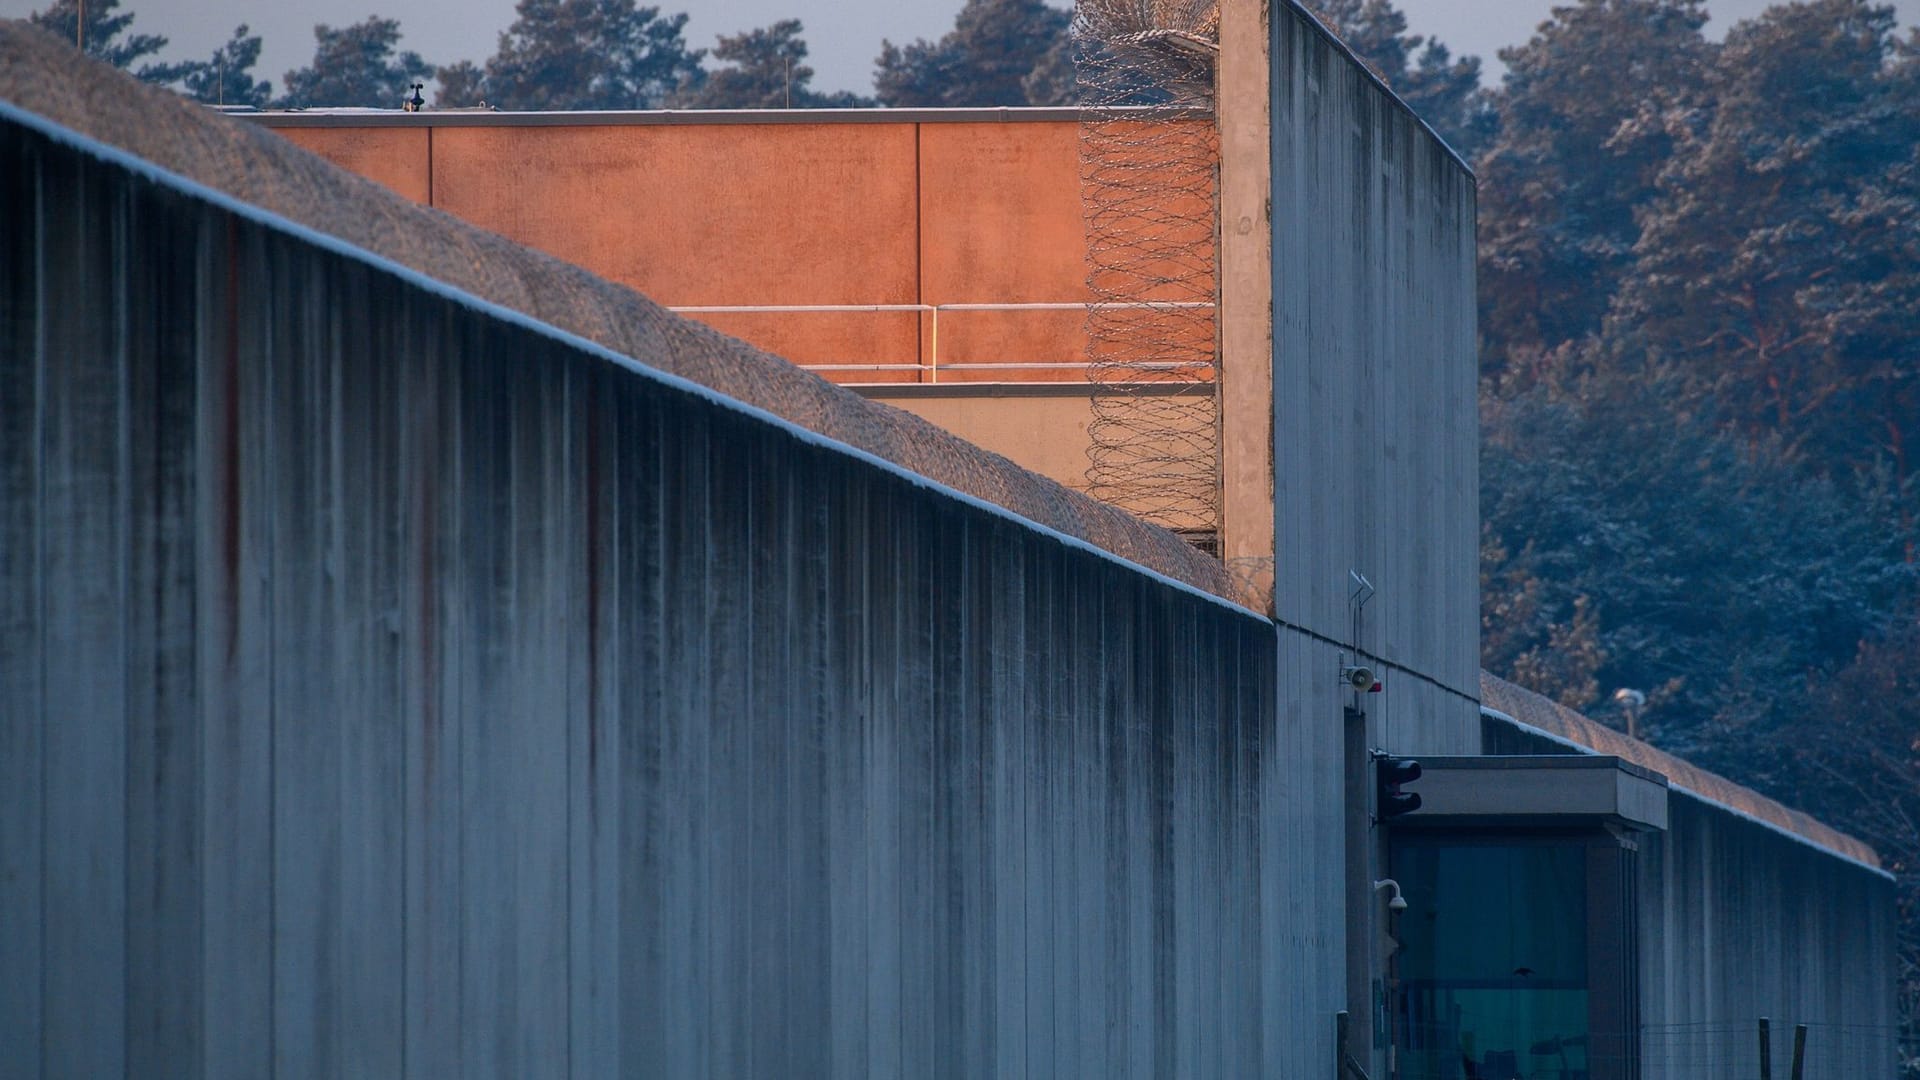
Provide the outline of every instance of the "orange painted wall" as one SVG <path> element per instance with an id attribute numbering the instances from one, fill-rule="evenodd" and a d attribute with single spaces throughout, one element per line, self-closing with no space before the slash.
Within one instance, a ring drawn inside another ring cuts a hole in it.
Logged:
<path id="1" fill-rule="evenodd" d="M 1080 200 L 1078 125 L 1072 122 L 1026 123 L 938 123 L 920 125 L 922 296 L 930 304 L 1087 301 L 1084 232 Z M 1077 369 L 980 371 L 969 365 L 1081 361 L 1085 311 L 1019 311 L 948 311 L 940 313 L 940 362 L 954 381 L 1082 381 L 1085 373 Z"/>
<path id="2" fill-rule="evenodd" d="M 625 283 L 669 306 L 914 305 L 1084 302 L 1088 298 L 1079 174 L 1079 126 L 1074 121 L 646 124 L 438 126 L 423 118 L 420 127 L 280 127 L 281 133 L 340 164 L 496 232 Z M 1083 309 L 1021 311 L 696 313 L 689 315 L 842 382 L 1083 381 Z"/>
<path id="3" fill-rule="evenodd" d="M 1081 304 L 1089 300 L 1081 184 L 1081 126 L 1072 120 L 850 122 L 837 118 L 803 122 L 536 124 L 505 118 L 438 124 L 427 114 L 395 126 L 283 126 L 297 121 L 263 117 L 289 139 L 407 195 L 627 285 L 673 307 Z M 688 312 L 691 316 L 841 382 L 1084 382 L 1085 310 L 1056 310 Z M 1180 326 L 1202 352 L 1212 352 L 1210 318 Z M 1110 315 L 1118 324 L 1158 320 L 1144 310 Z"/>
<path id="4" fill-rule="evenodd" d="M 511 117 L 437 124 L 427 113 L 389 126 L 280 127 L 281 134 L 343 165 L 483 227 L 620 281 L 669 306 L 827 305 L 1082 304 L 1089 299 L 1081 185 L 1081 128 L 1074 120 L 848 122 L 552 124 L 515 123 Z M 688 313 L 693 317 L 843 383 L 874 384 L 868 395 L 914 413 L 1068 486 L 1085 489 L 1090 408 L 1085 369 L 1084 308 L 1062 310 L 942 311 L 937 316 L 919 311 Z M 976 384 L 960 394 L 903 384 Z M 1069 383 L 1027 391 L 984 384 Z M 1118 313 L 1120 320 L 1156 318 L 1145 311 Z"/>
<path id="5" fill-rule="evenodd" d="M 465 127 L 437 130 L 434 160 L 436 206 L 623 283 L 668 306 L 915 304 L 917 274 L 914 125 L 772 125 Z M 782 313 L 778 314 L 701 314 L 694 316 L 801 364 L 917 364 L 917 317 L 910 313 Z"/>
<path id="6" fill-rule="evenodd" d="M 431 204 L 430 170 L 432 130 L 425 128 L 328 127 L 283 129 L 280 133 L 292 141 L 343 168 L 374 180 L 419 203 Z"/>

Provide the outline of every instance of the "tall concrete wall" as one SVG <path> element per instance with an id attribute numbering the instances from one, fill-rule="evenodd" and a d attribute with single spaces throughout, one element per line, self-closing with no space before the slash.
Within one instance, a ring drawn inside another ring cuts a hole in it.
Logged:
<path id="1" fill-rule="evenodd" d="M 1358 569 L 1379 589 L 1366 609 L 1366 652 L 1473 701 L 1478 687 L 1478 542 L 1474 179 L 1465 166 L 1361 65 L 1296 5 L 1288 2 L 1274 13 L 1273 210 L 1277 616 L 1328 641 L 1349 639 L 1349 570 Z M 1444 723 L 1471 729 L 1474 713 Z"/>
<path id="2" fill-rule="evenodd" d="M 1894 1008 L 1895 910 L 1893 882 L 1886 874 L 1676 785 L 1670 792 L 1668 830 L 1639 837 L 1638 869 L 1641 1048 L 1644 1080 L 1760 1075 L 1758 1020 L 1771 1020 L 1774 1075 L 1785 1075 L 1790 1064 L 1794 1025 L 1807 1024 L 1807 1077 L 1890 1077 L 1896 1075 L 1897 1019 Z M 1581 751 L 1536 730 L 1491 714 L 1483 720 L 1487 754 L 1555 754 Z"/>
<path id="3" fill-rule="evenodd" d="M 1359 703 L 1366 711 L 1366 745 L 1413 753 L 1478 753 L 1478 530 L 1473 177 L 1431 132 L 1295 3 L 1270 10 L 1273 310 L 1273 423 L 1275 606 L 1281 657 L 1278 791 L 1299 794 L 1280 859 L 1297 869 L 1288 911 L 1320 936 L 1297 942 L 1291 961 L 1304 973 L 1285 1008 L 1299 1054 L 1282 1076 L 1322 1076 L 1333 1059 L 1334 1012 L 1353 1012 L 1360 1060 L 1381 1076 L 1386 1052 L 1372 1045 L 1370 980 L 1385 964 L 1370 945 L 1384 915 L 1367 886 L 1384 865 L 1383 835 L 1365 818 L 1369 791 L 1348 792 L 1339 765 L 1346 757 L 1343 706 Z M 1342 659 L 1353 663 L 1356 648 L 1384 677 L 1385 691 L 1354 701 L 1338 682 Z M 1358 571 L 1376 587 L 1355 630 L 1350 571 Z"/>
<path id="4" fill-rule="evenodd" d="M 1296 796 L 1276 785 L 1273 627 L 1264 620 L 696 389 L 167 180 L 8 114 L 0 144 L 0 630 L 0 1076 L 673 1076 L 1280 1075 L 1288 1029 L 1263 1026 L 1300 974 L 1274 959 L 1318 948 L 1279 888 L 1311 868 L 1273 862 Z"/>

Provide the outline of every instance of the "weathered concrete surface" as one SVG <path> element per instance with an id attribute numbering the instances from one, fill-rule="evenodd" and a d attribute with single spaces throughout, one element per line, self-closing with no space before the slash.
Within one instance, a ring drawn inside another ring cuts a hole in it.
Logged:
<path id="1" fill-rule="evenodd" d="M 82 57 L 68 45 L 21 22 L 0 22 L 0 99 L 213 188 L 515 311 L 719 391 L 805 427 L 1222 596 L 1235 595 L 1235 585 L 1220 565 L 1170 535 L 1035 476 L 914 417 L 869 402 L 736 340 L 666 312 L 654 302 L 567 263 L 526 250 L 494 234 L 420 206 L 369 180 L 349 174 L 253 125 L 237 122 Z M 812 267 L 787 267 L 788 276 L 805 277 Z M 678 252 L 679 260 L 698 261 L 701 251 Z"/>
<path id="2" fill-rule="evenodd" d="M 1474 177 L 1443 143 L 1297 4 L 1274 5 L 1273 172 L 1274 416 L 1279 619 L 1335 641 L 1351 636 L 1350 568 L 1366 575 L 1379 590 L 1367 607 L 1366 653 L 1448 688 L 1468 704 L 1478 695 L 1478 459 Z M 1470 705 L 1459 723 L 1474 723 Z"/>
<path id="3" fill-rule="evenodd" d="M 1356 1057 L 1377 1077 L 1387 1068 L 1385 1046 L 1373 1043 L 1374 980 L 1387 964 L 1376 944 L 1386 918 L 1368 883 L 1386 875 L 1385 833 L 1368 816 L 1369 787 L 1346 785 L 1340 765 L 1372 746 L 1410 755 L 1478 753 L 1478 535 L 1473 176 L 1430 131 L 1298 3 L 1268 4 L 1271 64 L 1272 454 L 1276 621 L 1280 622 L 1282 735 L 1275 786 L 1301 801 L 1278 859 L 1297 869 L 1285 917 L 1322 935 L 1295 943 L 1292 959 L 1302 973 L 1271 1023 L 1292 1025 L 1286 1076 L 1317 1077 L 1333 1058 L 1333 1015 L 1344 1008 L 1353 1016 Z M 1339 682 L 1340 667 L 1358 655 L 1383 676 L 1386 692 L 1354 703 Z M 1350 757 L 1341 708 L 1350 703 L 1366 708 L 1366 729 Z M 1354 570 L 1377 589 L 1356 619 Z"/>
<path id="4" fill-rule="evenodd" d="M 0 1075 L 357 1073 L 540 1074 L 543 1070 L 830 1073 L 1325 1075 L 1345 990 L 1339 708 L 1344 566 L 1365 568 L 1383 588 L 1360 640 L 1389 658 L 1389 692 L 1371 705 L 1375 744 L 1417 753 L 1483 750 L 1473 696 L 1450 673 L 1464 632 L 1453 589 L 1472 548 L 1420 530 L 1463 466 L 1456 427 L 1395 431 L 1365 410 L 1420 424 L 1431 401 L 1393 390 L 1369 321 L 1338 322 L 1346 276 L 1318 285 L 1320 348 L 1356 367 L 1282 366 L 1290 388 L 1340 407 L 1283 434 L 1298 506 L 1328 521 L 1331 537 L 1297 536 L 1309 626 L 1268 625 L 520 325 L 508 325 L 179 195 L 113 180 L 83 156 L 0 172 L 6 207 L 35 206 L 36 227 L 0 232 L 0 576 L 0 735 Z M 1772 864 L 1713 856 L 1746 821 L 1660 863 L 1722 907 L 1658 942 L 1665 998 L 1645 990 L 1650 1025 L 1787 1000 L 1739 993 L 1864 978 L 1871 996 L 1886 943 L 1868 933 L 1866 977 L 1768 946 L 1855 931 L 1847 901 L 1790 910 L 1781 935 L 1725 939 L 1745 881 L 1821 880 L 1833 859 L 1805 845 Z M 689 370 L 756 373 L 769 359 L 664 318 L 636 298 L 583 285 L 588 310 Z M 447 271 L 486 284 L 497 239 L 348 198 L 322 173 L 334 203 L 459 254 Z M 110 77 L 62 75 L 84 121 L 136 129 L 142 100 Z M 241 137 L 237 184 L 274 188 L 283 159 Z M 165 144 L 175 118 L 192 136 L 209 117 L 158 103 L 130 137 Z M 1345 83 L 1361 130 L 1402 131 L 1363 85 Z M 573 271 L 519 255 L 504 281 L 578 283 Z M 1325 40 L 1301 49 L 1317 96 L 1344 62 Z M 1380 163 L 1357 152 L 1312 164 L 1319 179 Z M 3 62 L 0 85 L 52 70 Z M 932 446 L 883 428 L 906 458 Z M 1725 1003 L 1719 1012 L 1686 1013 L 1689 993 Z M 1434 439 L 1438 461 L 1402 467 Z M 389 242 L 349 214 L 342 229 Z"/>
<path id="5" fill-rule="evenodd" d="M 1667 776 L 1674 786 L 1850 860 L 1879 868 L 1879 857 L 1869 845 L 1803 813 L 1588 718 L 1579 713 L 1489 673 L 1481 673 L 1482 704 L 1528 726 L 1599 753 L 1622 758 Z"/>
<path id="6" fill-rule="evenodd" d="M 1248 581 L 1250 591 L 1271 603 L 1275 559 L 1274 436 L 1274 309 L 1271 206 L 1272 186 L 1270 6 L 1265 0 L 1224 0 L 1220 5 L 1220 50 L 1215 98 L 1220 150 L 1220 230 L 1219 259 L 1221 552 L 1228 565 Z"/>
<path id="7" fill-rule="evenodd" d="M 1282 1075 L 1264 1014 L 1297 973 L 1271 963 L 1276 884 L 1294 871 L 1266 861 L 1292 809 L 1273 783 L 1273 628 L 1267 620 L 690 386 L 161 181 L 9 118 L 0 135 L 0 596 L 0 992 L 0 1076 L 1213 1076 Z"/>
<path id="8" fill-rule="evenodd" d="M 1640 1052 L 1646 1080 L 1688 1080 L 1703 1076 L 1758 1075 L 1757 1020 L 1772 1019 L 1776 1072 L 1790 1060 L 1792 1026 L 1809 1024 L 1806 1076 L 1896 1076 L 1897 1024 L 1894 970 L 1897 956 L 1895 890 L 1870 847 L 1808 817 L 1489 675 L 1486 679 L 1485 753 L 1573 753 L 1578 745 L 1645 766 L 1670 778 L 1669 828 L 1638 837 Z"/>

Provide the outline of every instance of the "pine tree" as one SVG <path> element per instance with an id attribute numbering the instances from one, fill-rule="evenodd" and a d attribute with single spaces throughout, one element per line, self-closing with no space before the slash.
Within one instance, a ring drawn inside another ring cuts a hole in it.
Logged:
<path id="1" fill-rule="evenodd" d="M 1701 0 L 1583 0 L 1558 9 L 1525 46 L 1501 51 L 1509 72 L 1492 101 L 1499 114 L 1499 132 L 1479 162 L 1481 231 L 1480 268 L 1483 367 L 1495 374 L 1598 332 L 1618 283 L 1632 265 L 1641 233 L 1637 216 L 1652 199 L 1673 145 L 1669 127 L 1701 107 L 1712 48 L 1700 32 L 1708 16 Z"/>
<path id="2" fill-rule="evenodd" d="M 815 71 L 804 63 L 808 52 L 799 20 L 790 19 L 736 35 L 720 35 L 711 55 L 728 66 L 709 72 L 702 86 L 675 96 L 671 104 L 678 108 L 709 109 L 819 108 L 871 106 L 873 102 L 848 93 L 822 94 L 807 86 Z"/>
<path id="3" fill-rule="evenodd" d="M 1071 82 L 1059 78 L 1059 56 L 1069 32 L 1071 13 L 1035 0 L 969 0 L 956 17 L 955 28 L 935 43 L 922 39 L 900 47 L 886 40 L 876 64 L 875 89 L 880 104 L 897 107 L 979 107 L 1072 104 Z"/>
<path id="4" fill-rule="evenodd" d="M 1843 666 L 1861 639 L 1883 631 L 1920 584 L 1904 559 L 1897 526 L 1885 507 L 1813 473 L 1803 458 L 1775 442 L 1754 442 L 1724 433 L 1712 401 L 1689 400 L 1686 372 L 1651 360 L 1627 342 L 1552 368 L 1516 393 L 1484 398 L 1482 456 L 1484 667 L 1570 704 L 1589 704 L 1617 687 L 1649 691 L 1648 729 L 1663 746 L 1752 780 L 1742 735 L 1763 735 L 1791 721 L 1796 694 L 1810 674 Z"/>
<path id="5" fill-rule="evenodd" d="M 1895 42 L 1893 10 L 1857 0 L 1816 0 L 1777 7 L 1731 30 L 1706 85 L 1711 106 L 1674 128 L 1678 142 L 1643 213 L 1640 249 L 1614 310 L 1666 355 L 1687 363 L 1695 395 L 1711 395 L 1748 436 L 1784 438 L 1838 476 L 1889 461 L 1900 484 L 1912 482 L 1911 440 L 1920 421 L 1920 157 L 1920 101 L 1905 82 L 1913 74 Z"/>
<path id="6" fill-rule="evenodd" d="M 1072 105 L 1080 100 L 1080 91 L 1075 62 L 1075 41 L 1072 33 L 1060 33 L 1022 81 L 1022 88 L 1028 102 L 1033 105 L 1046 106 Z"/>
<path id="7" fill-rule="evenodd" d="M 236 28 L 228 42 L 216 50 L 209 61 L 193 65 L 182 79 L 184 92 L 193 99 L 209 104 L 266 107 L 271 96 L 270 83 L 252 78 L 252 69 L 257 64 L 262 47 L 262 38 L 250 34 L 246 23 Z"/>
<path id="8" fill-rule="evenodd" d="M 463 60 L 450 65 L 437 68 L 435 74 L 438 85 L 435 101 L 436 106 L 442 108 L 468 108 L 489 104 L 486 97 L 485 71 L 472 61 Z"/>
<path id="9" fill-rule="evenodd" d="M 282 107 L 398 107 L 408 94 L 408 85 L 427 78 L 434 69 L 413 51 L 394 51 L 401 35 L 398 20 L 375 17 L 338 30 L 322 24 L 315 27 L 316 50 L 312 66 L 287 72 L 284 78 L 285 94 L 275 103 Z"/>
<path id="10" fill-rule="evenodd" d="M 661 16 L 659 7 L 637 7 L 632 0 L 519 0 L 515 22 L 500 38 L 496 55 L 486 62 L 478 90 L 491 105 L 518 110 L 652 109 L 662 107 L 673 93 L 694 93 L 706 78 L 699 62 L 705 50 L 688 50 L 682 33 L 688 15 Z M 472 89 L 462 87 L 463 95 L 470 96 Z M 471 73 L 455 70 L 464 79 Z"/>
<path id="11" fill-rule="evenodd" d="M 88 0 L 83 5 L 75 0 L 56 0 L 50 7 L 29 16 L 30 22 L 76 44 L 88 55 L 118 68 L 131 71 L 142 80 L 159 84 L 175 83 L 193 69 L 191 64 L 169 63 L 145 63 L 136 68 L 135 63 L 162 51 L 169 42 L 165 36 L 128 33 L 134 18 L 133 13 L 115 14 L 120 0 Z"/>

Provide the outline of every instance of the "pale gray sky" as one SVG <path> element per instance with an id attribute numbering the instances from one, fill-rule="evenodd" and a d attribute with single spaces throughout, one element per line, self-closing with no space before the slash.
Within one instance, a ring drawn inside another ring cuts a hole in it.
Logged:
<path id="1" fill-rule="evenodd" d="M 480 63 L 493 52 L 497 34 L 512 22 L 515 0 L 418 0 L 378 7 L 366 0 L 122 0 L 121 11 L 135 14 L 134 30 L 170 37 L 169 58 L 205 58 L 243 21 L 264 38 L 262 62 L 256 72 L 280 89 L 283 72 L 312 60 L 314 24 L 349 25 L 375 13 L 400 18 L 404 46 L 439 64 L 467 58 Z M 948 30 L 963 0 L 654 0 L 664 11 L 689 11 L 688 35 L 693 46 L 710 47 L 716 34 L 731 33 L 790 17 L 802 18 L 819 89 L 870 92 L 873 61 L 884 37 L 900 42 L 920 37 L 934 38 Z M 1497 49 L 1525 40 L 1557 0 L 1399 0 L 1415 31 L 1436 36 L 1458 54 L 1478 54 L 1498 73 Z M 1711 30 L 1717 37 L 1729 24 L 1764 10 L 1769 0 L 1713 0 Z M 0 0 L 0 17 L 20 17 L 47 6 L 49 0 Z M 1893 0 L 1905 26 L 1920 22 L 1920 0 Z"/>

